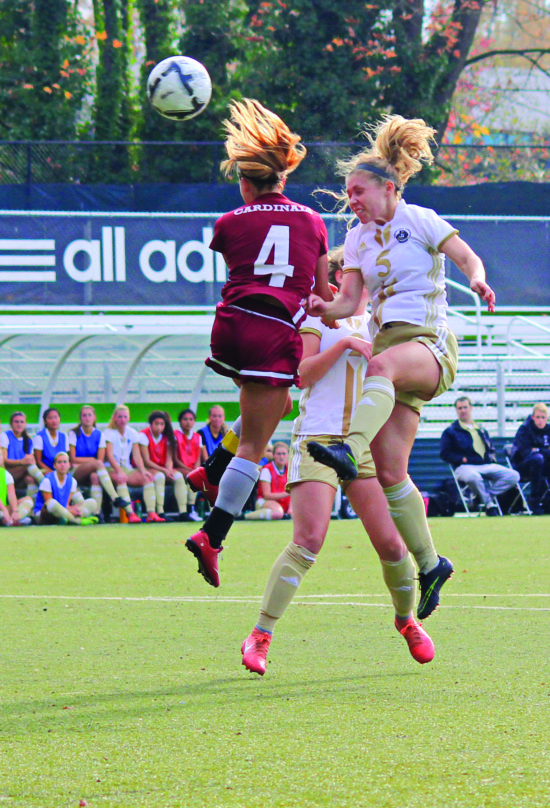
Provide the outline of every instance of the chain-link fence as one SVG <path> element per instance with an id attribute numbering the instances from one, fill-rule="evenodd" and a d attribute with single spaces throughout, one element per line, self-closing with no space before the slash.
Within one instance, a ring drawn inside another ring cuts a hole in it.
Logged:
<path id="1" fill-rule="evenodd" d="M 166 183 L 216 183 L 225 181 L 218 167 L 225 154 L 222 141 L 136 142 L 47 141 L 0 141 L 0 184 L 64 183 L 105 184 Z M 550 149 L 546 146 L 494 146 L 457 144 L 440 146 L 435 164 L 442 172 L 437 184 L 459 184 L 472 181 L 472 176 L 488 182 L 513 179 L 542 181 L 550 169 Z M 308 157 L 292 175 L 293 183 L 331 184 L 335 182 L 335 164 L 340 159 L 346 158 L 360 149 L 362 144 L 334 142 L 318 143 L 307 143 Z"/>

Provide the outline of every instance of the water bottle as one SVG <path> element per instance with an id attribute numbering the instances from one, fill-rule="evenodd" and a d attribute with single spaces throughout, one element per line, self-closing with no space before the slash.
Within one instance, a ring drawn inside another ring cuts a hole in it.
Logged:
<path id="1" fill-rule="evenodd" d="M 141 501 L 138 500 L 133 503 L 134 509 L 135 514 L 139 517 L 139 519 L 143 521 L 143 513 L 142 508 Z"/>

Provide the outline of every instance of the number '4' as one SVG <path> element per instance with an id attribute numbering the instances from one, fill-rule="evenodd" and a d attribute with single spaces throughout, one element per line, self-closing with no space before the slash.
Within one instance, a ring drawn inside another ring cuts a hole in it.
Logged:
<path id="1" fill-rule="evenodd" d="M 254 265 L 254 275 L 270 275 L 269 285 L 279 288 L 283 286 L 286 278 L 293 276 L 294 266 L 289 264 L 289 246 L 290 230 L 289 226 L 279 225 L 271 225 Z M 272 263 L 266 263 L 273 252 Z"/>

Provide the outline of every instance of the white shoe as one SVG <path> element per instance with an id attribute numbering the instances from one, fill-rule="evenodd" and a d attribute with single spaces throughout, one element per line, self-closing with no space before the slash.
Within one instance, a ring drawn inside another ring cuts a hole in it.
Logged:
<path id="1" fill-rule="evenodd" d="M 189 521 L 198 522 L 203 520 L 200 516 L 195 510 L 192 510 L 187 514 L 189 518 Z"/>

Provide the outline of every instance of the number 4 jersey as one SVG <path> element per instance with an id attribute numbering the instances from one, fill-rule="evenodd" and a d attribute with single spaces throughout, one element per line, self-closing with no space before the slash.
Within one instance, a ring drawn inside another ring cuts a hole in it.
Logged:
<path id="1" fill-rule="evenodd" d="M 293 202 L 283 195 L 276 193 L 263 194 L 255 201 L 223 215 L 215 224 L 214 236 L 210 245 L 211 249 L 223 254 L 228 267 L 228 280 L 221 291 L 224 304 L 232 304 L 241 298 L 259 294 L 274 297 L 282 303 L 296 324 L 303 316 L 302 303 L 311 291 L 318 259 L 328 251 L 328 239 L 325 225 L 320 215 L 308 207 Z"/>

